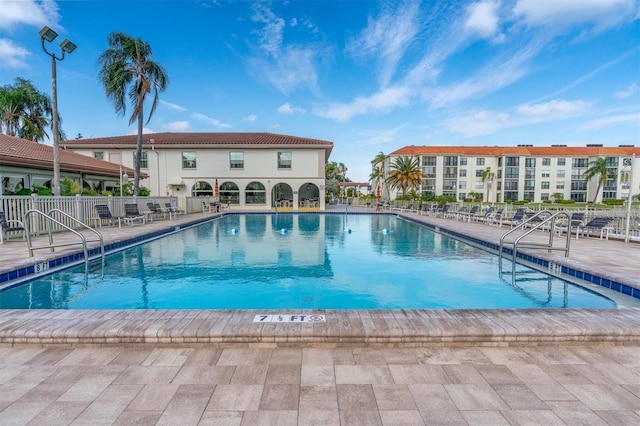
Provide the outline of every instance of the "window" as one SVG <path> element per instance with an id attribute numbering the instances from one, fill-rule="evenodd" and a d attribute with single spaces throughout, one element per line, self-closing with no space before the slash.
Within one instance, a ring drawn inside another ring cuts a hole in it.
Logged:
<path id="1" fill-rule="evenodd" d="M 545 166 L 550 166 L 551 164 L 551 159 L 549 158 L 543 158 L 542 161 L 542 165 Z"/>
<path id="2" fill-rule="evenodd" d="M 466 189 L 466 182 L 464 181 L 462 181 L 457 184 L 459 185 L 458 188 L 461 189 Z"/>
<path id="3" fill-rule="evenodd" d="M 457 170 L 456 167 L 444 167 L 443 170 L 443 178 L 445 179 L 450 178 L 448 179 L 455 178 L 456 178 L 457 174 Z"/>
<path id="4" fill-rule="evenodd" d="M 182 152 L 182 168 L 185 169 L 195 169 L 196 167 L 196 152 L 190 151 L 186 152 Z"/>
<path id="5" fill-rule="evenodd" d="M 94 152 L 94 158 L 102 160 L 104 160 L 104 152 Z"/>
<path id="6" fill-rule="evenodd" d="M 459 172 L 459 177 L 466 177 L 467 175 L 467 170 L 465 169 L 460 169 Z"/>
<path id="7" fill-rule="evenodd" d="M 550 187 L 550 182 L 548 181 L 542 181 L 541 184 L 541 189 L 549 189 Z"/>
<path id="8" fill-rule="evenodd" d="M 437 157 L 433 156 L 423 156 L 421 160 L 422 160 L 422 166 L 436 166 L 437 164 Z"/>
<path id="9" fill-rule="evenodd" d="M 506 167 L 505 170 L 505 178 L 508 179 L 515 179 L 519 178 L 519 168 L 517 167 Z"/>
<path id="10" fill-rule="evenodd" d="M 555 177 L 560 178 L 564 178 L 565 176 L 565 170 L 557 170 L 557 176 Z"/>
<path id="11" fill-rule="evenodd" d="M 536 159 L 534 158 L 526 158 L 525 161 L 525 167 L 530 167 L 534 168 L 536 165 Z M 543 165 L 545 165 L 544 162 L 545 159 L 543 159 Z"/>
<path id="12" fill-rule="evenodd" d="M 541 192 L 540 197 L 542 201 L 549 200 L 549 193 L 542 193 Z"/>
<path id="13" fill-rule="evenodd" d="M 478 182 L 475 182 L 475 189 L 483 189 L 484 187 L 484 182 L 480 181 L 476 181 Z"/>
<path id="14" fill-rule="evenodd" d="M 527 190 L 531 190 L 535 189 L 535 180 L 526 179 L 524 183 L 524 189 Z M 544 185 L 544 182 L 543 183 Z"/>
<path id="15" fill-rule="evenodd" d="M 198 181 L 193 185 L 192 190 L 192 196 L 196 197 L 201 196 L 212 196 L 214 195 L 214 191 L 212 185 L 205 181 Z"/>
<path id="16" fill-rule="evenodd" d="M 573 158 L 572 161 L 572 167 L 575 168 L 587 168 L 588 166 L 588 162 L 589 162 L 588 158 Z"/>
<path id="17" fill-rule="evenodd" d="M 143 169 L 148 169 L 148 152 L 143 151 L 142 154 L 140 162 L 140 168 Z M 136 158 L 136 152 L 133 152 L 133 156 L 134 164 L 135 166 Z"/>
<path id="18" fill-rule="evenodd" d="M 512 167 L 519 166 L 519 157 L 505 157 L 505 166 L 507 167 L 511 166 Z"/>
<path id="19" fill-rule="evenodd" d="M 480 166 L 484 166 L 485 164 L 485 158 L 476 158 L 476 165 Z"/>
<path id="20" fill-rule="evenodd" d="M 564 158 L 557 158 L 557 165 L 560 166 L 565 166 L 566 162 L 566 159 Z"/>
<path id="21" fill-rule="evenodd" d="M 457 166 L 458 158 L 457 156 L 447 156 L 443 157 L 444 166 Z"/>
<path id="22" fill-rule="evenodd" d="M 220 201 L 223 203 L 235 204 L 239 204 L 240 193 L 239 192 L 239 187 L 233 182 L 223 182 L 220 186 Z"/>
<path id="23" fill-rule="evenodd" d="M 467 158 L 465 157 L 460 157 L 459 161 L 459 165 L 464 166 L 462 165 L 467 165 Z"/>
<path id="24" fill-rule="evenodd" d="M 542 170 L 542 172 L 541 177 L 544 178 L 549 178 L 550 176 L 550 170 Z"/>
<path id="25" fill-rule="evenodd" d="M 485 170 L 479 169 L 477 169 L 475 175 L 477 177 L 482 177 L 482 175 L 484 171 Z"/>
<path id="26" fill-rule="evenodd" d="M 290 152 L 278 152 L 278 169 L 291 169 L 292 165 L 292 153 Z"/>
<path id="27" fill-rule="evenodd" d="M 259 182 L 255 181 L 248 184 L 245 191 L 245 204 L 266 204 L 266 193 L 264 185 Z"/>
<path id="28" fill-rule="evenodd" d="M 563 182 L 556 182 L 556 189 L 564 189 L 565 187 L 565 183 Z"/>
<path id="29" fill-rule="evenodd" d="M 243 169 L 244 167 L 244 153 L 242 152 L 230 152 L 230 168 L 233 169 Z"/>

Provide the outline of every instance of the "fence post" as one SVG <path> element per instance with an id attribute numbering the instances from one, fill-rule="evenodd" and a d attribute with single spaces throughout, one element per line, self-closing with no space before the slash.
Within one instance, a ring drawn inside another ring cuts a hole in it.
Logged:
<path id="1" fill-rule="evenodd" d="M 84 212 L 83 205 L 80 194 L 76 194 L 75 205 L 76 214 L 75 216 L 80 222 L 85 223 L 84 218 Z"/>

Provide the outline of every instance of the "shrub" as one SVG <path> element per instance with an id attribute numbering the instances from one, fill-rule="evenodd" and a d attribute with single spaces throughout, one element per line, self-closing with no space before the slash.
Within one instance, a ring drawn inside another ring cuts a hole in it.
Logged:
<path id="1" fill-rule="evenodd" d="M 605 199 L 601 202 L 603 202 L 603 204 L 612 206 L 617 205 L 624 205 L 624 200 L 622 199 L 618 199 L 608 198 L 610 199 Z"/>

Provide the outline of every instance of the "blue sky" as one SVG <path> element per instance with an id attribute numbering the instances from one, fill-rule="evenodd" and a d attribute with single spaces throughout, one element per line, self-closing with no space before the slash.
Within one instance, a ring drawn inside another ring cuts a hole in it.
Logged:
<path id="1" fill-rule="evenodd" d="M 272 132 L 329 140 L 335 144 L 330 160 L 346 163 L 350 180 L 366 181 L 371 170 L 370 162 L 378 152 L 388 153 L 407 145 L 534 145 L 602 143 L 606 146 L 640 143 L 640 0 L 598 0 L 364 1 L 172 1 L 150 0 L 116 1 L 0 1 L 0 85 L 12 83 L 17 76 L 29 79 L 43 92 L 51 94 L 50 58 L 42 52 L 38 31 L 46 24 L 61 35 L 46 47 L 59 53 L 58 43 L 67 37 L 79 46 L 58 65 L 58 104 L 67 136 L 101 137 L 135 133 L 127 118 L 116 115 L 99 82 L 97 59 L 107 45 L 107 35 L 113 31 L 125 32 L 151 43 L 155 60 L 164 66 L 171 80 L 152 119 L 146 126 L 147 132 L 230 131 Z"/>

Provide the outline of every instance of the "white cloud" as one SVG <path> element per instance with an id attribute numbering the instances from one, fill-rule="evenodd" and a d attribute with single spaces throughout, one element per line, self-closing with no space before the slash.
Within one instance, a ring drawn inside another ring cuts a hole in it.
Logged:
<path id="1" fill-rule="evenodd" d="M 357 38 L 350 41 L 346 48 L 346 52 L 356 57 L 362 57 L 375 56 L 379 63 L 378 78 L 380 86 L 386 87 L 395 73 L 399 62 L 404 55 L 408 47 L 414 40 L 419 28 L 417 20 L 419 9 L 419 4 L 415 2 L 408 2 L 392 10 L 384 10 L 382 14 L 375 19 L 370 17 L 367 26 Z"/>
<path id="2" fill-rule="evenodd" d="M 495 1 L 489 0 L 487 1 L 482 1 L 469 5 L 466 10 L 467 16 L 465 24 L 465 30 L 476 33 L 483 38 L 491 38 L 499 32 L 498 2 L 497 4 Z"/>
<path id="3" fill-rule="evenodd" d="M 0 28 L 5 29 L 9 29 L 19 25 L 24 24 L 37 27 L 46 25 L 55 27 L 54 30 L 59 32 L 61 28 L 59 23 L 60 19 L 56 2 L 52 1 L 44 1 L 22 0 L 20 1 L 2 1 L 0 11 Z"/>
<path id="4" fill-rule="evenodd" d="M 3 37 L 0 41 L 0 68 L 24 68 L 29 67 L 24 60 L 31 54 L 27 50 L 15 44 L 10 40 Z"/>
<path id="5" fill-rule="evenodd" d="M 258 43 L 257 56 L 249 59 L 249 63 L 255 70 L 255 75 L 261 78 L 266 77 L 271 84 L 283 93 L 288 93 L 300 87 L 305 87 L 313 91 L 317 91 L 317 63 L 324 56 L 322 49 L 312 44 L 306 45 L 292 44 L 284 45 L 284 36 L 285 20 L 276 16 L 264 3 L 256 3 L 253 8 L 252 21 L 263 25 L 260 30 L 255 32 L 258 36 Z M 305 23 L 305 28 L 314 29 Z"/>
<path id="6" fill-rule="evenodd" d="M 243 120 L 246 121 L 251 122 L 255 122 L 257 119 L 257 115 L 253 114 L 251 114 L 243 118 Z"/>
<path id="7" fill-rule="evenodd" d="M 589 103 L 581 100 L 575 101 L 569 101 L 558 99 L 544 103 L 520 105 L 516 110 L 516 112 L 524 116 L 535 117 L 542 119 L 558 119 L 573 116 L 584 113 L 592 105 Z"/>
<path id="8" fill-rule="evenodd" d="M 580 130 L 589 130 L 606 127 L 613 126 L 611 125 L 628 124 L 636 127 L 640 121 L 640 113 L 632 113 L 630 114 L 617 115 L 608 117 L 600 118 L 586 122 L 580 128 Z"/>
<path id="9" fill-rule="evenodd" d="M 402 125 L 397 127 L 389 129 L 377 129 L 373 131 L 366 131 L 361 133 L 362 137 L 358 140 L 355 141 L 356 145 L 370 146 L 374 146 L 388 143 L 397 142 L 398 133 L 404 129 L 407 125 Z"/>
<path id="10" fill-rule="evenodd" d="M 299 107 L 295 107 L 291 104 L 287 102 L 277 108 L 278 113 L 287 114 L 300 113 L 304 113 L 307 111 L 304 109 Z"/>
<path id="11" fill-rule="evenodd" d="M 283 30 L 285 26 L 285 21 L 281 18 L 277 17 L 264 3 L 255 3 L 253 10 L 254 13 L 250 19 L 254 22 L 265 24 L 259 34 L 259 42 L 260 48 L 270 56 L 276 57 L 278 56 L 282 45 L 283 37 Z"/>
<path id="12" fill-rule="evenodd" d="M 513 10 L 514 14 L 519 17 L 530 27 L 546 27 L 561 30 L 576 25 L 592 25 L 592 32 L 598 33 L 625 21 L 637 19 L 638 9 L 636 0 L 518 0 Z"/>
<path id="13" fill-rule="evenodd" d="M 332 103 L 325 107 L 317 110 L 316 114 L 320 116 L 342 122 L 347 121 L 356 115 L 360 115 L 372 112 L 385 112 L 399 106 L 405 106 L 409 104 L 414 93 L 411 88 L 404 86 L 396 86 L 384 89 L 372 95 L 364 97 L 365 96 L 358 97 L 349 103 Z"/>
<path id="14" fill-rule="evenodd" d="M 624 99 L 628 98 L 632 96 L 640 91 L 640 86 L 635 82 L 634 82 L 628 86 L 624 89 L 616 92 L 615 95 L 617 98 Z"/>
<path id="15" fill-rule="evenodd" d="M 231 125 L 224 123 L 217 119 L 209 117 L 203 114 L 197 113 L 193 113 L 192 116 L 193 118 L 204 122 L 212 125 L 218 128 L 228 128 L 232 127 Z"/>
<path id="16" fill-rule="evenodd" d="M 187 109 L 186 108 L 179 105 L 160 100 L 160 103 L 168 107 L 168 108 L 180 111 L 187 111 Z"/>
<path id="17" fill-rule="evenodd" d="M 174 121 L 176 122 L 167 123 L 164 127 L 171 131 L 176 132 L 186 132 L 190 130 L 190 125 L 188 121 Z"/>
<path id="18" fill-rule="evenodd" d="M 451 118 L 442 124 L 452 132 L 471 137 L 483 135 L 492 134 L 502 129 L 528 125 L 538 123 L 564 120 L 585 115 L 590 112 L 591 104 L 582 100 L 568 101 L 559 99 L 537 104 L 523 104 L 514 109 L 513 113 L 484 110 Z"/>

